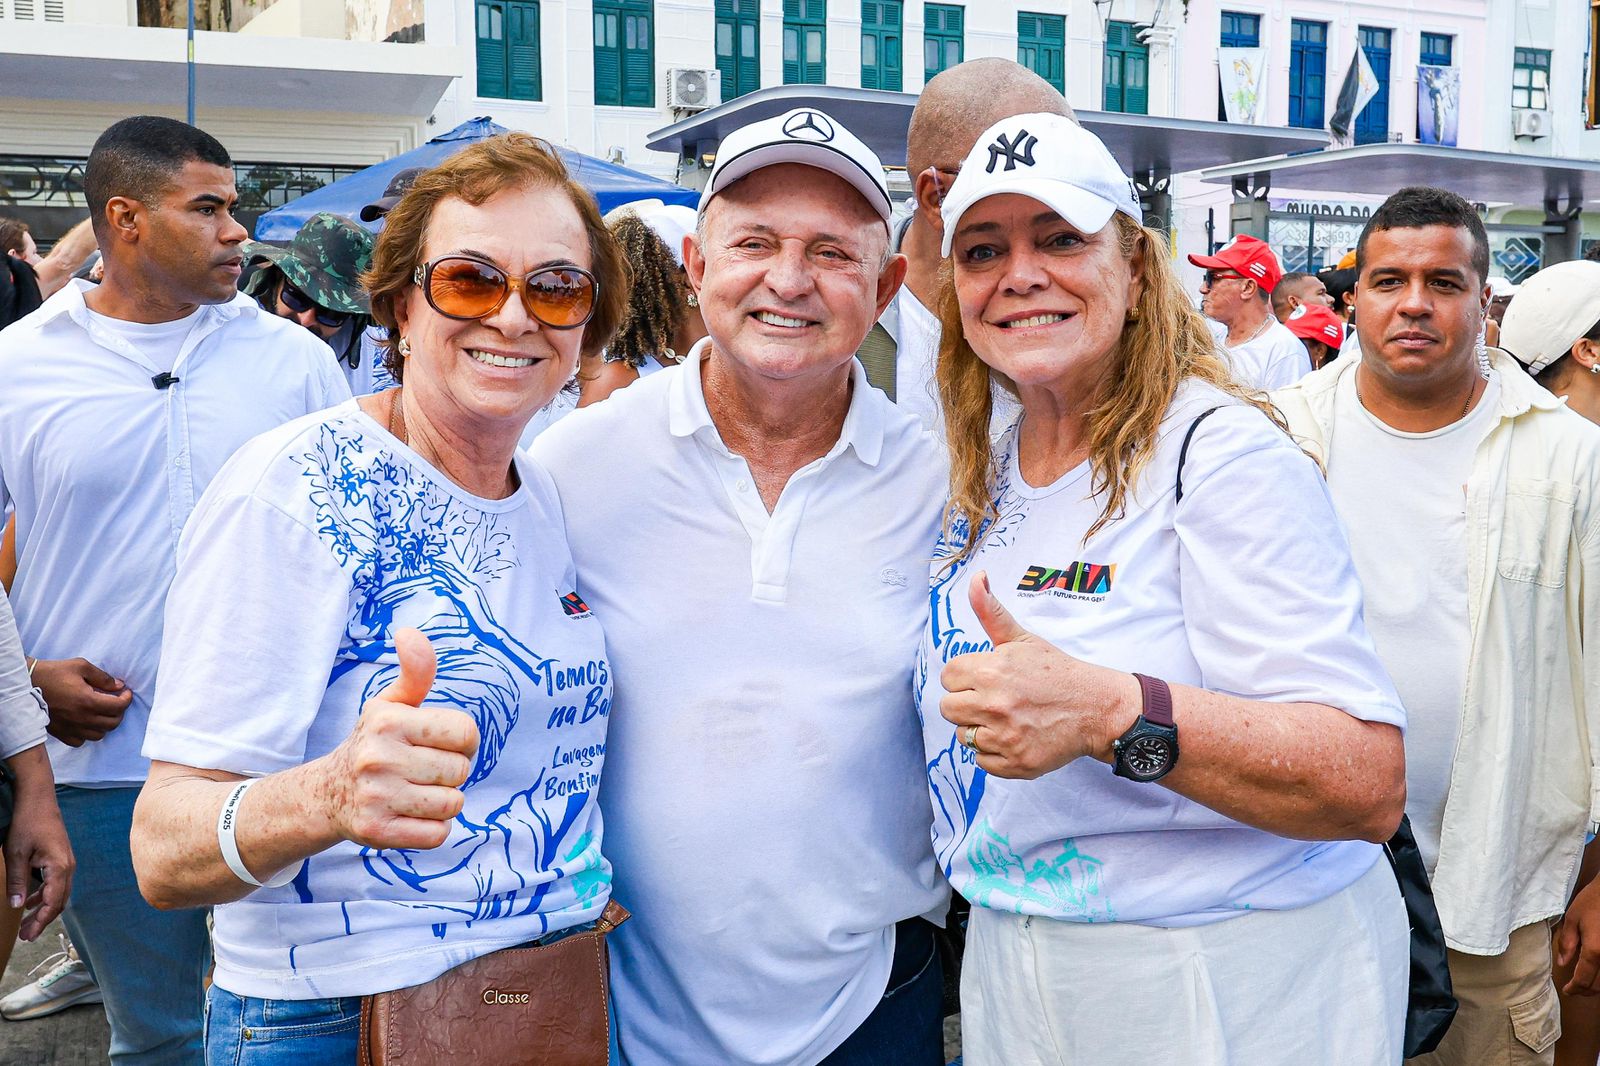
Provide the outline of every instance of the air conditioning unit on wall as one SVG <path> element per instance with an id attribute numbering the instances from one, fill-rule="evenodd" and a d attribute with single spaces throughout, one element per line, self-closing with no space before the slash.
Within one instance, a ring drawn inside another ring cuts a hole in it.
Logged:
<path id="1" fill-rule="evenodd" d="M 675 68 L 667 70 L 667 105 L 670 109 L 689 112 L 705 110 L 721 104 L 720 80 L 721 72 L 715 69 Z"/>
<path id="2" fill-rule="evenodd" d="M 1549 111 L 1533 109 L 1513 109 L 1513 132 L 1515 137 L 1520 138 L 1533 139 L 1546 137 L 1550 134 L 1551 117 Z"/>

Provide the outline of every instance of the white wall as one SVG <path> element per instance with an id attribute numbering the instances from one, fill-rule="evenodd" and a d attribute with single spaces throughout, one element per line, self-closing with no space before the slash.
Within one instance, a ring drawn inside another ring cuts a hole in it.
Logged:
<path id="1" fill-rule="evenodd" d="M 238 33 L 266 36 L 293 37 L 310 37 L 340 39 L 345 37 L 346 12 L 343 7 L 325 0 L 279 0 L 271 6 L 262 11 L 238 29 Z"/>

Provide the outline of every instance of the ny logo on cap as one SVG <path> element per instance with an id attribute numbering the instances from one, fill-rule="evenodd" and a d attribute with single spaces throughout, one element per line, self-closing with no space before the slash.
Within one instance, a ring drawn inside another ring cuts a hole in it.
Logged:
<path id="1" fill-rule="evenodd" d="M 803 111 L 792 116 L 783 124 L 782 133 L 788 137 L 825 143 L 831 141 L 835 135 L 833 126 L 826 117 L 814 111 Z"/>
<path id="2" fill-rule="evenodd" d="M 1002 156 L 1006 159 L 1004 171 L 1013 171 L 1019 163 L 1028 166 L 1034 166 L 1033 150 L 1039 140 L 1024 129 L 1018 131 L 1012 139 L 1008 139 L 1004 133 L 999 134 L 995 142 L 988 146 L 990 157 L 985 173 L 993 173 Z"/>

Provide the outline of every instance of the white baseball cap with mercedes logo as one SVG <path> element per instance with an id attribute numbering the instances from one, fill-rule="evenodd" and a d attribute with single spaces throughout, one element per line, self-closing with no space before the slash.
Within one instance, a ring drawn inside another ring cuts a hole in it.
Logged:
<path id="1" fill-rule="evenodd" d="M 1099 138 L 1065 116 L 1040 113 L 1010 117 L 992 125 L 980 137 L 963 163 L 941 210 L 944 227 L 942 255 L 949 256 L 960 217 L 977 202 L 990 196 L 1011 193 L 1027 196 L 1042 202 L 1079 230 L 1088 235 L 1102 230 L 1117 210 L 1142 223 L 1142 210 L 1135 186 Z"/>
<path id="2" fill-rule="evenodd" d="M 825 112 L 811 108 L 801 108 L 733 130 L 721 141 L 709 180 L 697 209 L 703 214 L 709 202 L 729 185 L 759 169 L 782 163 L 796 163 L 816 167 L 837 175 L 858 190 L 887 225 L 893 207 L 880 159 L 867 145 Z"/>

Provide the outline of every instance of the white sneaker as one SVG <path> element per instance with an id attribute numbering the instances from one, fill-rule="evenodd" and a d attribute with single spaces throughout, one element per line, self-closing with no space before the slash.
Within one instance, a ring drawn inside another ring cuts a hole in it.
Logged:
<path id="1" fill-rule="evenodd" d="M 37 980 L 18 989 L 0 1000 L 0 1016 L 9 1021 L 26 1021 L 47 1016 L 76 1005 L 103 1002 L 102 992 L 64 935 L 58 934 L 62 950 L 46 958 L 30 971 L 29 977 L 43 969 L 48 971 Z"/>

